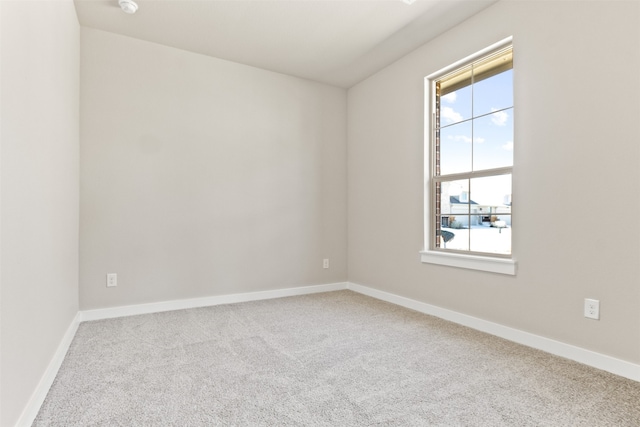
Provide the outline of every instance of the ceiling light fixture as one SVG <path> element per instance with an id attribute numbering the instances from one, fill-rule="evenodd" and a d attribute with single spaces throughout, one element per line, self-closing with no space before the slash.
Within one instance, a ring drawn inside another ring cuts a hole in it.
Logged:
<path id="1" fill-rule="evenodd" d="M 121 8 L 125 13 L 129 14 L 133 14 L 137 11 L 138 7 L 138 5 L 132 0 L 119 0 L 118 2 Z"/>
<path id="2" fill-rule="evenodd" d="M 409 5 L 413 4 L 416 0 L 402 0 L 405 4 Z"/>

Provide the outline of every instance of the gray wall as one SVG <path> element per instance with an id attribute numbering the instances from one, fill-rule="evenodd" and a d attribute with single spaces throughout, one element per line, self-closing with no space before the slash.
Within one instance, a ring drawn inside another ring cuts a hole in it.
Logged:
<path id="1" fill-rule="evenodd" d="M 349 280 L 640 364 L 640 237 L 634 216 L 640 207 L 640 144 L 640 2 L 554 2 L 517 1 L 498 3 L 348 90 Z M 511 34 L 514 38 L 515 118 L 513 249 L 519 267 L 515 277 L 420 263 L 418 253 L 423 247 L 423 163 L 424 77 Z M 583 299 L 587 297 L 601 300 L 601 321 L 583 318 Z"/>
<path id="2" fill-rule="evenodd" d="M 81 210 L 80 307 L 88 309 L 346 281 L 346 91 L 341 89 L 88 28 L 83 28 L 81 54 Z M 118 273 L 118 288 L 105 288 L 105 274 Z M 330 258 L 330 269 L 322 269 L 322 258 Z"/>
<path id="3" fill-rule="evenodd" d="M 1 81 L 0 110 L 2 126 L 0 133 L 1 151 L 0 173 L 1 187 L 1 307 L 1 371 L 0 426 L 11 426 L 16 423 L 46 369 L 65 333 L 78 311 L 79 127 L 79 63 L 80 31 L 72 1 L 1 1 L 1 42 Z"/>

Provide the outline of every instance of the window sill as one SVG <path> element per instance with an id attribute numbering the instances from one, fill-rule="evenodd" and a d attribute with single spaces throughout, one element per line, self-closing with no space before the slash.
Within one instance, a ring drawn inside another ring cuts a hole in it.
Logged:
<path id="1" fill-rule="evenodd" d="M 490 272 L 509 275 L 516 275 L 516 261 L 512 259 L 495 258 L 473 255 L 455 254 L 451 253 L 432 251 L 421 251 L 421 262 L 427 263 L 476 270 Z"/>

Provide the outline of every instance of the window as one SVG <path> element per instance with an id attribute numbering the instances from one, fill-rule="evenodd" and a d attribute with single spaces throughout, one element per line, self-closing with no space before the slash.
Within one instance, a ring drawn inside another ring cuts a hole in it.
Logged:
<path id="1" fill-rule="evenodd" d="M 513 52 L 510 38 L 426 78 L 427 118 L 426 122 L 425 167 L 427 180 L 425 202 L 425 249 L 422 253 L 422 261 L 515 275 L 515 263 L 512 257 L 512 183 L 514 136 L 513 65 Z"/>

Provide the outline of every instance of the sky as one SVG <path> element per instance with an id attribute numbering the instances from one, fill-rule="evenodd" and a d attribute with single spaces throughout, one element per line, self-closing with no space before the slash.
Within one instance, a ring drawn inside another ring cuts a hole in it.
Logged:
<path id="1" fill-rule="evenodd" d="M 441 175 L 513 166 L 513 70 L 509 70 L 441 97 Z M 480 204 L 504 204 L 504 195 L 511 194 L 511 175 L 505 175 L 500 177 L 479 178 L 471 180 L 471 199 Z M 456 187 L 460 185 L 460 190 L 469 191 L 468 183 L 457 182 L 450 187 L 450 194 L 456 194 Z"/>

